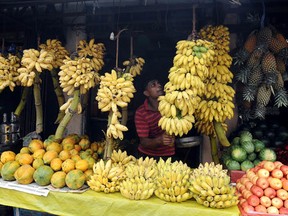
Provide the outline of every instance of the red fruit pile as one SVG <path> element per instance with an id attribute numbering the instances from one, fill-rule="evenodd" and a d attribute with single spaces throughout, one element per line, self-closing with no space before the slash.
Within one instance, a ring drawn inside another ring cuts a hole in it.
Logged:
<path id="1" fill-rule="evenodd" d="M 273 214 L 288 214 L 288 181 L 287 177 L 288 173 L 288 166 L 283 164 L 278 161 L 273 162 L 269 161 L 263 161 L 253 168 L 247 170 L 243 177 L 242 177 L 236 181 L 236 187 L 239 194 L 239 198 L 240 200 L 239 204 L 241 209 L 247 213 L 253 213 L 257 212 Z"/>

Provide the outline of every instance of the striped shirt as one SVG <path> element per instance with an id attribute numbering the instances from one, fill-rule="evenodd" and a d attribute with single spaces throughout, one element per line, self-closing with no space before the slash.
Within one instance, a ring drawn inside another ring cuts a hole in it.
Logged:
<path id="1" fill-rule="evenodd" d="M 136 110 L 135 116 L 135 120 L 136 130 L 139 137 L 148 138 L 155 138 L 163 134 L 165 132 L 158 126 L 158 122 L 161 117 L 161 115 L 159 111 L 154 111 L 148 108 L 148 100 L 146 99 L 144 103 Z M 171 156 L 175 154 L 175 147 L 168 146 L 164 145 L 158 146 L 158 147 L 154 149 L 146 148 L 140 145 L 139 144 L 138 149 L 139 151 L 147 155 L 156 156 Z"/>

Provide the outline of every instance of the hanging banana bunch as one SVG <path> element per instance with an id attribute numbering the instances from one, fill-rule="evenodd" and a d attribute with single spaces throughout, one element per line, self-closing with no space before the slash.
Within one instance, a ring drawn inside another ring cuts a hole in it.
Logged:
<path id="1" fill-rule="evenodd" d="M 123 133 L 129 129 L 123 125 L 119 122 L 118 118 L 121 118 L 121 114 L 118 109 L 118 107 L 123 108 L 128 106 L 128 104 L 134 96 L 133 93 L 137 92 L 136 91 L 133 84 L 133 79 L 132 75 L 128 73 L 123 73 L 119 78 L 116 71 L 112 68 L 111 73 L 106 72 L 103 76 L 100 77 L 100 85 L 97 93 L 96 100 L 98 101 L 98 105 L 99 109 L 103 112 L 107 112 L 107 111 L 111 112 L 110 118 L 108 121 L 107 137 L 113 137 L 114 139 L 118 139 L 118 137 L 121 141 L 124 137 Z"/>
<path id="2" fill-rule="evenodd" d="M 58 69 L 59 67 L 63 65 L 63 61 L 65 57 L 69 55 L 68 51 L 63 47 L 61 42 L 57 39 L 47 39 L 45 44 L 40 44 L 39 47 L 40 48 L 49 52 L 53 53 L 54 57 L 54 59 L 52 63 L 53 69 L 50 71 L 54 88 L 55 93 L 57 97 L 58 105 L 60 107 L 64 104 L 65 100 L 63 92 L 59 84 Z M 66 113 L 60 109 L 57 118 L 55 122 L 56 124 L 59 123 Z"/>
<path id="3" fill-rule="evenodd" d="M 232 57 L 228 53 L 230 49 L 229 46 L 229 31 L 227 27 L 221 25 L 219 26 L 208 26 L 201 29 L 199 35 L 204 39 L 213 42 L 215 56 L 208 66 L 208 73 L 206 79 L 203 81 L 206 87 L 203 95 L 202 95 L 200 104 L 196 112 L 196 117 L 197 121 L 195 125 L 200 133 L 213 137 L 217 137 L 220 142 L 223 146 L 229 146 L 230 144 L 224 132 L 227 130 L 226 119 L 231 119 L 234 115 L 234 106 L 233 100 L 235 93 L 234 89 L 228 83 L 232 83 L 233 73 L 229 69 L 232 63 Z"/>
<path id="4" fill-rule="evenodd" d="M 197 111 L 199 103 L 201 102 L 201 98 L 205 92 L 205 81 L 209 74 L 207 65 L 211 64 L 214 55 L 213 44 L 209 41 L 198 39 L 194 39 L 192 40 L 183 40 L 178 42 L 176 46 L 176 55 L 173 60 L 173 66 L 170 68 L 168 77 L 169 81 L 165 84 L 164 89 L 165 95 L 159 97 L 159 104 L 158 108 L 162 116 L 158 123 L 161 128 L 171 135 L 173 134 L 181 136 L 188 133 L 192 128 L 195 121 L 195 112 Z"/>
<path id="5" fill-rule="evenodd" d="M 126 68 L 127 69 L 124 71 L 128 71 L 132 76 L 133 77 L 134 77 L 141 74 L 142 68 L 143 70 L 143 65 L 145 64 L 145 60 L 141 57 L 136 57 L 134 58 L 130 58 L 130 59 L 123 62 L 123 64 Z"/>
<path id="6" fill-rule="evenodd" d="M 10 54 L 6 57 L 0 56 L 0 92 L 6 88 L 7 86 L 12 91 L 14 91 L 14 87 L 17 85 L 19 85 L 18 78 L 17 80 L 18 72 L 17 70 L 20 66 L 20 60 L 16 55 L 12 55 Z"/>

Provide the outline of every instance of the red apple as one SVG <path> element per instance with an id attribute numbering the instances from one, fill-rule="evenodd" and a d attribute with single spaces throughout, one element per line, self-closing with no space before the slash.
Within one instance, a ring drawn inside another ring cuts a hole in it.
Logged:
<path id="1" fill-rule="evenodd" d="M 259 205 L 255 207 L 255 210 L 256 212 L 267 213 L 267 211 L 266 207 L 262 205 Z"/>
<path id="2" fill-rule="evenodd" d="M 252 192 L 246 189 L 242 192 L 243 197 L 246 199 L 248 199 L 252 194 Z"/>
<path id="3" fill-rule="evenodd" d="M 271 185 L 269 186 L 276 190 L 277 190 L 282 188 L 282 181 L 281 180 L 277 178 L 273 178 L 273 180 L 272 178 L 269 184 Z"/>
<path id="4" fill-rule="evenodd" d="M 256 185 L 253 185 L 250 190 L 252 193 L 260 198 L 261 197 L 264 195 L 264 192 L 262 188 Z"/>
<path id="5" fill-rule="evenodd" d="M 284 203 L 284 207 L 287 208 L 288 208 L 288 200 L 285 200 Z"/>
<path id="6" fill-rule="evenodd" d="M 263 168 L 262 168 L 258 170 L 257 175 L 260 177 L 268 178 L 270 174 L 271 173 L 267 170 Z"/>
<path id="7" fill-rule="evenodd" d="M 273 162 L 271 161 L 265 161 L 264 165 L 263 163 L 263 168 L 269 171 L 270 172 L 275 169 L 275 166 Z"/>
<path id="8" fill-rule="evenodd" d="M 260 200 L 258 196 L 257 198 L 257 196 L 253 194 L 249 196 L 247 200 L 248 204 L 254 207 L 259 205 L 260 204 Z"/>
<path id="9" fill-rule="evenodd" d="M 261 206 L 262 205 L 266 207 L 266 208 L 271 206 L 271 199 L 270 198 L 266 196 L 262 196 L 260 199 Z"/>
<path id="10" fill-rule="evenodd" d="M 253 183 L 249 181 L 250 182 L 246 182 L 245 185 L 246 189 L 250 190 L 253 185 Z"/>
<path id="11" fill-rule="evenodd" d="M 288 180 L 286 179 L 282 181 L 282 186 L 284 190 L 288 191 Z"/>
<path id="12" fill-rule="evenodd" d="M 283 176 L 283 172 L 279 169 L 275 168 L 277 169 L 275 169 L 271 172 L 271 176 L 275 178 L 281 179 Z"/>
<path id="13" fill-rule="evenodd" d="M 256 175 L 252 178 L 252 182 L 255 186 L 256 184 L 256 183 L 259 177 Z"/>
<path id="14" fill-rule="evenodd" d="M 282 165 L 281 164 L 280 169 L 283 173 L 285 175 L 287 175 L 288 173 L 288 166 L 286 165 Z"/>
<path id="15" fill-rule="evenodd" d="M 272 214 L 279 214 L 279 210 L 274 206 L 271 206 L 267 208 L 267 213 Z"/>
<path id="16" fill-rule="evenodd" d="M 278 198 L 279 197 L 275 197 L 271 199 L 271 203 L 273 207 L 274 206 L 279 209 L 283 206 L 283 202 L 282 199 Z"/>
<path id="17" fill-rule="evenodd" d="M 248 177 L 242 177 L 240 181 L 244 186 L 246 182 L 250 181 Z"/>
<path id="18" fill-rule="evenodd" d="M 278 161 L 274 161 L 275 168 L 279 168 L 284 164 L 282 162 Z"/>
<path id="19" fill-rule="evenodd" d="M 260 177 L 259 177 L 256 182 L 256 185 L 263 189 L 265 189 L 269 187 L 269 183 L 267 179 L 268 178 Z"/>
<path id="20" fill-rule="evenodd" d="M 281 207 L 279 210 L 279 214 L 281 214 L 288 215 L 288 208 L 284 207 Z"/>
<path id="21" fill-rule="evenodd" d="M 251 169 L 249 170 L 247 170 L 246 173 L 247 176 L 250 180 L 251 182 L 252 178 L 256 175 Z"/>
<path id="22" fill-rule="evenodd" d="M 250 212 L 254 212 L 254 207 L 250 205 L 248 205 L 244 207 L 243 210 L 248 213 Z"/>
<path id="23" fill-rule="evenodd" d="M 271 199 L 275 197 L 276 197 L 277 193 L 276 195 L 276 190 L 270 187 L 266 188 L 264 191 L 264 195 Z"/>
<path id="24" fill-rule="evenodd" d="M 283 200 L 283 201 L 288 199 L 288 192 L 286 190 L 282 189 L 278 189 L 276 192 L 277 196 L 278 197 Z"/>

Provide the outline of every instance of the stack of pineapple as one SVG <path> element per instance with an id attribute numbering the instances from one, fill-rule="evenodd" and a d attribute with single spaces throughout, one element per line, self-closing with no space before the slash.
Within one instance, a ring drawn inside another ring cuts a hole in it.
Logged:
<path id="1" fill-rule="evenodd" d="M 240 69 L 236 77 L 237 80 L 243 83 L 243 101 L 247 104 L 245 112 L 250 114 L 246 118 L 255 118 L 264 119 L 267 113 L 267 107 L 269 103 L 276 107 L 288 107 L 288 101 L 287 94 L 285 90 L 283 76 L 285 72 L 288 55 L 288 44 L 284 36 L 272 26 L 267 26 L 251 32 L 244 44 L 243 48 L 236 54 L 235 59 L 236 59 L 235 64 L 240 65 Z"/>

